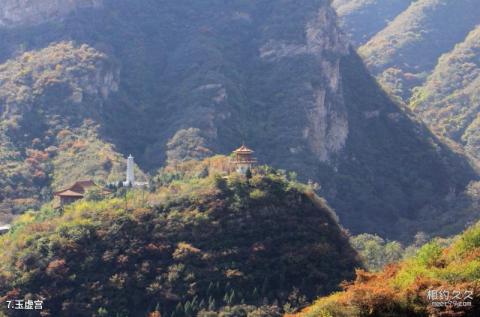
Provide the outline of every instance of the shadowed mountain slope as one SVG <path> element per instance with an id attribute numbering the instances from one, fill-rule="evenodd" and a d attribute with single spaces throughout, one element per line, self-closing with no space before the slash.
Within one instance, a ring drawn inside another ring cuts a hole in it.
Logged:
<path id="1" fill-rule="evenodd" d="M 379 79 L 382 84 L 394 95 L 406 101 L 410 97 L 412 88 L 422 83 L 435 66 L 439 57 L 453 49 L 456 44 L 462 42 L 470 31 L 479 23 L 480 8 L 477 1 L 473 0 L 458 1 L 452 0 L 421 0 L 415 2 L 392 21 L 388 26 L 373 37 L 359 50 L 369 68 Z"/>
<path id="2" fill-rule="evenodd" d="M 349 36 L 350 39 L 355 46 L 360 46 L 366 43 L 372 37 L 387 26 L 389 22 L 406 9 L 414 0 L 392 0 L 388 1 L 380 0 L 334 0 L 332 4 L 336 11 L 340 19 L 341 26 Z"/>

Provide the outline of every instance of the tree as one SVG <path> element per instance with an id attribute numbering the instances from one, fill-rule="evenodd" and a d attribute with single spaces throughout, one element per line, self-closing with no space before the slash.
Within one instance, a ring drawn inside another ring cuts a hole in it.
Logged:
<path id="1" fill-rule="evenodd" d="M 247 179 L 251 179 L 252 177 L 252 173 L 250 168 L 249 168 L 246 170 L 246 174 L 245 175 Z"/>
<path id="2" fill-rule="evenodd" d="M 97 187 L 92 187 L 88 189 L 87 189 L 84 195 L 84 198 L 88 201 L 99 201 L 103 199 L 104 197 L 104 196 L 101 189 Z"/>

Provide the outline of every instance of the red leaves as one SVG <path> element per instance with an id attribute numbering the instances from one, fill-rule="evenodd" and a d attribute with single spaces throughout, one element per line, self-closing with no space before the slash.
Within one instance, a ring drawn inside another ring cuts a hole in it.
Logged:
<path id="1" fill-rule="evenodd" d="M 46 271 L 47 275 L 52 276 L 56 276 L 54 275 L 62 276 L 69 272 L 67 271 L 69 270 L 65 260 L 63 259 L 59 259 L 53 261 L 49 263 L 46 269 Z"/>

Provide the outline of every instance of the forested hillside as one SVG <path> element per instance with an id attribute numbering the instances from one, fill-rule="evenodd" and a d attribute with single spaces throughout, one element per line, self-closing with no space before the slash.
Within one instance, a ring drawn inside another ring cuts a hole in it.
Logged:
<path id="1" fill-rule="evenodd" d="M 470 31 L 479 23 L 480 9 L 476 0 L 421 0 L 413 3 L 410 7 L 395 18 L 387 27 L 376 34 L 363 46 L 359 50 L 369 68 L 379 79 L 382 84 L 394 95 L 406 101 L 411 95 L 411 89 L 423 82 L 436 65 L 439 57 L 453 49 L 456 44 L 462 42 Z"/>
<path id="2" fill-rule="evenodd" d="M 41 50 L 25 53 L 0 65 L 0 97 L 2 117 L 0 124 L 0 160 L 4 168 L 0 168 L 0 210 L 7 219 L 6 209 L 18 212 L 40 204 L 51 197 L 51 189 L 64 186 L 76 180 L 89 177 L 105 182 L 121 178 L 124 164 L 121 156 L 113 150 L 112 145 L 98 139 L 98 127 L 101 122 L 104 101 L 110 94 L 118 89 L 118 68 L 102 53 L 87 45 L 77 46 L 69 42 L 55 43 Z"/>
<path id="3" fill-rule="evenodd" d="M 463 156 L 453 152 L 385 94 L 370 75 L 338 27 L 335 13 L 327 0 L 283 1 L 199 1 L 105 0 L 101 2 L 71 2 L 78 4 L 63 11 L 44 6 L 38 20 L 32 21 L 27 13 L 38 9 L 37 4 L 17 13 L 15 23 L 7 23 L 0 28 L 2 75 L 1 90 L 5 92 L 2 108 L 3 143 L 9 151 L 2 155 L 1 181 L 13 189 L 1 192 L 2 212 L 25 208 L 17 199 L 49 200 L 51 191 L 63 184 L 79 178 L 93 177 L 99 182 L 120 180 L 121 158 L 131 153 L 143 171 L 153 173 L 168 162 L 190 158 L 200 159 L 215 153 L 229 153 L 244 141 L 255 150 L 260 162 L 297 172 L 300 179 L 320 183 L 319 191 L 335 208 L 343 224 L 354 233 L 373 232 L 389 238 L 410 239 L 418 230 L 442 235 L 458 232 L 479 213 L 474 207 L 478 175 Z M 38 180 L 31 177 L 30 162 L 40 171 Z M 25 149 L 40 151 L 33 162 Z M 0 17 L 10 12 L 2 6 Z"/>
<path id="4" fill-rule="evenodd" d="M 367 37 L 369 41 L 359 49 L 369 68 L 375 75 L 384 88 L 400 103 L 407 105 L 442 139 L 448 139 L 451 145 L 468 154 L 478 165 L 480 133 L 478 127 L 478 80 L 480 53 L 478 49 L 479 41 L 479 8 L 476 1 L 430 0 L 420 0 L 413 3 L 399 14 L 387 25 L 374 35 L 362 26 L 376 25 L 370 20 L 379 21 L 375 16 L 381 6 L 389 7 L 389 1 L 334 1 L 344 29 L 355 42 L 359 38 Z"/>
<path id="5" fill-rule="evenodd" d="M 442 246 L 438 240 L 433 240 L 422 247 L 416 255 L 399 263 L 388 266 L 380 273 L 369 273 L 358 269 L 355 282 L 345 285 L 345 290 L 327 297 L 321 298 L 314 304 L 295 316 L 302 317 L 326 317 L 333 316 L 337 317 L 358 316 L 446 316 L 450 317 L 457 316 L 474 317 L 480 313 L 480 297 L 478 293 L 478 281 L 480 277 L 480 223 L 477 223 L 455 238 L 451 245 L 447 247 Z M 460 303 L 457 305 L 441 305 L 436 308 L 434 302 L 450 301 Z"/>
<path id="6" fill-rule="evenodd" d="M 468 153 L 480 161 L 480 27 L 476 27 L 467 37 L 464 42 L 460 43 L 450 52 L 441 57 L 436 67 L 423 86 L 416 90 L 410 104 L 413 110 L 421 116 L 437 133 L 450 138 L 464 146 Z"/>
<path id="7" fill-rule="evenodd" d="M 13 298 L 44 298 L 43 316 L 145 316 L 152 311 L 165 316 L 215 315 L 216 311 L 227 309 L 254 311 L 254 316 L 279 316 L 283 310 L 292 311 L 321 294 L 326 294 L 338 288 L 339 283 L 354 276 L 354 268 L 361 265 L 344 232 L 335 220 L 335 215 L 322 199 L 316 196 L 310 187 L 288 179 L 284 173 L 265 166 L 255 169 L 251 178 L 246 178 L 234 173 L 227 178 L 218 173 L 222 166 L 228 166 L 228 157 L 215 157 L 199 162 L 188 162 L 163 169 L 153 184 L 157 190 L 149 193 L 121 188 L 112 198 L 101 201 L 82 201 L 67 207 L 63 212 L 46 206 L 39 212 L 25 215 L 15 224 L 10 233 L 0 238 L 2 253 L 0 261 L 0 298 L 1 302 Z M 26 312 L 22 316 L 38 316 L 38 311 Z M 7 312 L 6 305 L 1 305 L 0 312 Z"/>

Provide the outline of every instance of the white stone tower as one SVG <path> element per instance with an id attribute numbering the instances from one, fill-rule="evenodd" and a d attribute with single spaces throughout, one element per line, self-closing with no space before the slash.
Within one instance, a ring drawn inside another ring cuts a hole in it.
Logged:
<path id="1" fill-rule="evenodd" d="M 130 154 L 127 160 L 126 183 L 125 181 L 126 185 L 134 186 L 135 185 L 134 168 L 134 157 Z"/>

